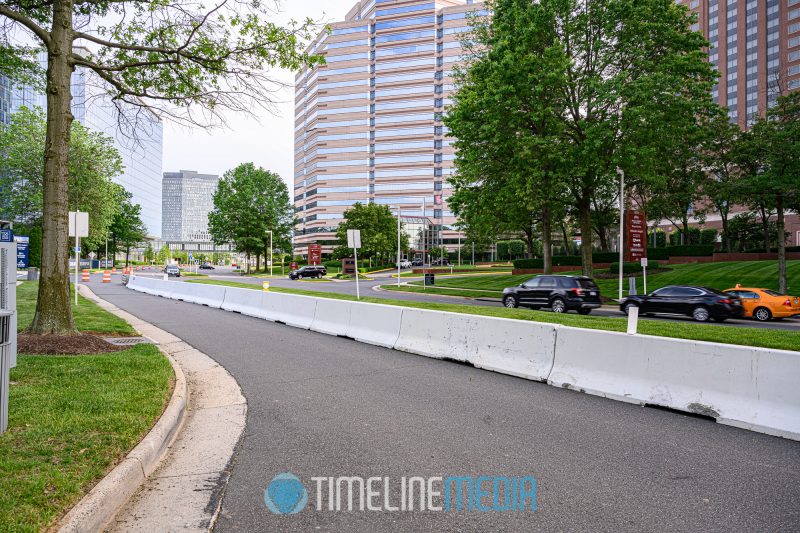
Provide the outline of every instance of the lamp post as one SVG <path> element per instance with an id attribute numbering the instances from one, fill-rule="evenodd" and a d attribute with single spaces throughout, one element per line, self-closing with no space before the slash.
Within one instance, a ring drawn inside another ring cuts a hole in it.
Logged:
<path id="1" fill-rule="evenodd" d="M 621 302 L 623 295 L 623 275 L 624 245 L 624 171 L 617 166 L 617 171 L 620 177 L 620 185 L 619 208 L 620 217 L 619 222 L 619 274 L 618 278 L 619 282 L 618 293 L 618 298 Z"/>
<path id="2" fill-rule="evenodd" d="M 400 218 L 401 216 L 401 208 L 398 203 L 397 210 L 397 284 L 398 288 L 400 287 L 401 265 L 401 222 Z"/>
<path id="3" fill-rule="evenodd" d="M 274 277 L 273 276 L 273 232 L 272 230 L 268 230 L 268 232 L 270 236 L 270 278 Z"/>

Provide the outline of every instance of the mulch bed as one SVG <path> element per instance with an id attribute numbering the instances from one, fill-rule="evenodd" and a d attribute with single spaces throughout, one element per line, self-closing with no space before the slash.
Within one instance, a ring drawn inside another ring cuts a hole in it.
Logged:
<path id="1" fill-rule="evenodd" d="M 70 355 L 92 354 L 121 351 L 128 347 L 114 345 L 101 338 L 87 334 L 63 335 L 35 335 L 20 333 L 17 340 L 17 353 L 29 354 Z"/>

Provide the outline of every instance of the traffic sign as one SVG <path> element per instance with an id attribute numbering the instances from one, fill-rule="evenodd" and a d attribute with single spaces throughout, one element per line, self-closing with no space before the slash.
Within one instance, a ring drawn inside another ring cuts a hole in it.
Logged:
<path id="1" fill-rule="evenodd" d="M 644 257 L 640 259 L 640 265 L 644 268 L 646 268 L 648 265 L 648 259 L 645 257 Z"/>
<path id="2" fill-rule="evenodd" d="M 361 237 L 359 229 L 347 229 L 347 236 L 348 248 L 358 249 L 361 248 Z"/>
<path id="3" fill-rule="evenodd" d="M 79 212 L 81 211 L 74 212 L 70 211 L 69 214 L 69 237 L 88 237 L 89 231 L 89 217 L 87 212 Z"/>

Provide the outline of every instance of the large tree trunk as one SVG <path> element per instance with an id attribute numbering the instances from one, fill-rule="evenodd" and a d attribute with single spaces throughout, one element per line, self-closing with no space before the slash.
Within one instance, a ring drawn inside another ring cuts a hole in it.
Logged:
<path id="1" fill-rule="evenodd" d="M 787 283 L 785 241 L 786 241 L 785 234 L 784 201 L 783 194 L 778 193 L 776 197 L 777 225 L 778 266 L 778 292 L 782 294 L 787 294 Z"/>
<path id="2" fill-rule="evenodd" d="M 569 237 L 567 230 L 566 224 L 563 219 L 560 224 L 563 240 L 565 255 L 571 255 L 572 248 L 570 244 Z"/>
<path id="3" fill-rule="evenodd" d="M 765 253 L 770 253 L 770 247 L 769 222 L 770 215 L 769 210 L 761 206 L 759 209 L 762 224 L 763 238 Z"/>
<path id="4" fill-rule="evenodd" d="M 731 241 L 728 230 L 729 224 L 729 213 L 727 209 L 723 210 L 720 210 L 721 221 L 722 227 L 722 231 L 723 249 L 728 253 L 732 253 L 732 246 Z"/>
<path id="5" fill-rule="evenodd" d="M 592 258 L 593 257 L 592 236 L 591 202 L 589 191 L 582 191 L 582 197 L 578 203 L 581 233 L 581 253 L 582 269 L 583 275 L 590 277 L 593 275 Z"/>
<path id="6" fill-rule="evenodd" d="M 43 228 L 41 270 L 36 311 L 28 332 L 39 334 L 72 334 L 76 333 L 70 305 L 70 291 L 68 263 L 68 207 L 67 203 L 68 161 L 71 124 L 74 118 L 71 112 L 71 76 L 73 68 L 70 64 L 72 49 L 72 1 L 57 0 L 54 4 L 51 40 L 48 51 L 48 63 L 46 79 L 47 111 L 45 157 L 43 185 Z"/>
<path id="7" fill-rule="evenodd" d="M 542 212 L 542 236 L 543 258 L 543 266 L 545 274 L 552 274 L 552 255 L 551 236 L 552 230 L 551 226 L 552 220 L 551 210 L 549 204 L 545 203 Z"/>

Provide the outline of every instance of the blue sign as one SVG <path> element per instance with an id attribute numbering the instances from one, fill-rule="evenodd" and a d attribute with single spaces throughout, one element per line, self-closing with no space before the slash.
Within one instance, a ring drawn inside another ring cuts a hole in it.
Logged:
<path id="1" fill-rule="evenodd" d="M 5 228 L 7 229 L 0 229 L 0 242 L 14 242 L 13 234 L 13 230 L 9 228 Z"/>
<path id="2" fill-rule="evenodd" d="M 29 236 L 17 236 L 15 239 L 17 243 L 17 270 L 23 270 L 29 267 Z"/>

